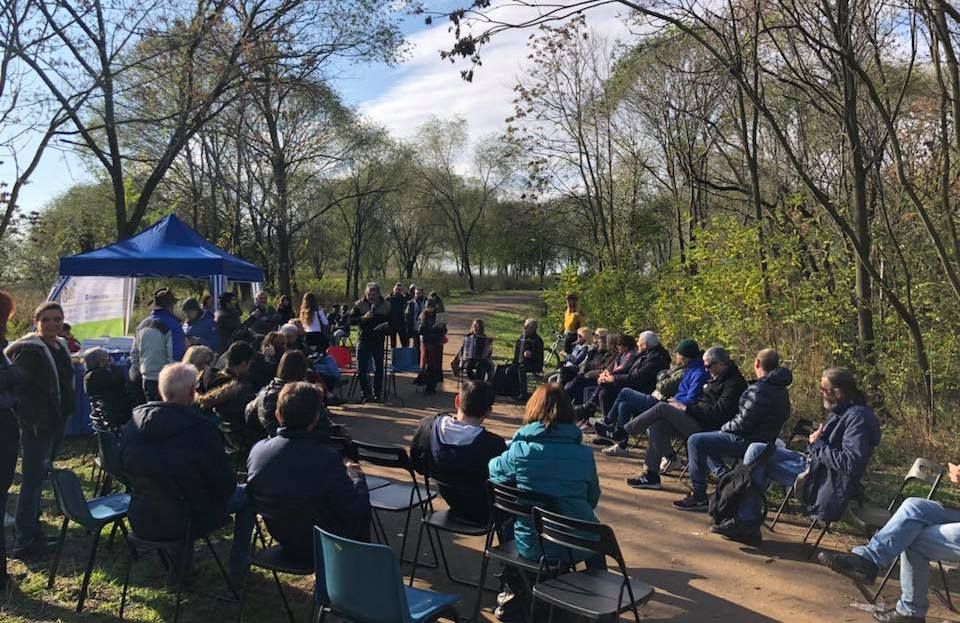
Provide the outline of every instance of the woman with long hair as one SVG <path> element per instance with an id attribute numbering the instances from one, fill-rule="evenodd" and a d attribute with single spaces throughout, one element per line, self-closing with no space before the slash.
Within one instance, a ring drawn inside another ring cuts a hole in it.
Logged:
<path id="1" fill-rule="evenodd" d="M 308 348 L 324 351 L 329 344 L 327 334 L 329 330 L 329 322 L 326 314 L 318 299 L 317 295 L 312 292 L 306 292 L 303 297 L 299 313 L 299 319 L 303 326 L 305 334 L 305 341 Z"/>
<path id="2" fill-rule="evenodd" d="M 7 324 L 14 314 L 16 307 L 12 297 L 4 291 L 0 291 L 0 511 L 6 508 L 7 496 L 14 477 L 18 454 L 20 434 L 15 411 L 17 400 L 16 390 L 25 378 L 24 372 L 10 361 L 2 351 L 7 347 Z M 6 589 L 9 579 L 6 566 L 5 529 L 0 531 L 0 590 Z"/>
<path id="3" fill-rule="evenodd" d="M 279 297 L 276 309 L 279 316 L 279 322 L 281 325 L 287 322 L 294 317 L 295 313 L 290 295 L 284 294 Z"/>
<path id="4" fill-rule="evenodd" d="M 447 330 L 445 308 L 439 294 L 433 290 L 429 295 L 420 320 L 421 349 L 420 374 L 414 382 L 425 386 L 425 393 L 429 395 L 436 393 L 436 385 L 443 382 L 442 358 L 444 338 Z"/>

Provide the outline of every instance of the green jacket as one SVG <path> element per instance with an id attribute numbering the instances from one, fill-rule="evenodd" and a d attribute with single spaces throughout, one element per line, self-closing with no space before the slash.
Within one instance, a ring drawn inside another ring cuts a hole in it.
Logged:
<path id="1" fill-rule="evenodd" d="M 557 504 L 550 510 L 582 520 L 597 521 L 594 511 L 600 497 L 600 488 L 592 449 L 581 444 L 582 434 L 578 427 L 572 424 L 557 424 L 549 428 L 538 422 L 525 426 L 518 430 L 504 453 L 490 460 L 488 467 L 490 480 L 551 496 Z M 541 553 L 537 537 L 530 522 L 519 519 L 515 525 L 516 546 L 520 556 L 532 560 L 539 560 Z M 566 559 L 567 554 L 562 548 L 548 544 L 547 553 L 549 557 Z M 574 552 L 574 560 L 583 560 L 585 556 L 578 557 L 579 552 Z"/>

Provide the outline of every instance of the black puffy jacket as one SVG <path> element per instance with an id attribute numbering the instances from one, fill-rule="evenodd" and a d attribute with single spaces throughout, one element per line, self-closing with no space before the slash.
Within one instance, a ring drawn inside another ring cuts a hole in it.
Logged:
<path id="1" fill-rule="evenodd" d="M 740 395 L 738 413 L 721 427 L 721 431 L 736 434 L 750 442 L 773 443 L 777 437 L 790 412 L 790 401 L 788 388 L 794 378 L 789 368 L 779 367 L 754 382 Z"/>
<path id="2" fill-rule="evenodd" d="M 695 403 L 688 405 L 685 413 L 697 421 L 704 431 L 718 430 L 737 413 L 740 395 L 747 389 L 747 383 L 736 365 L 732 362 L 722 376 L 715 378 L 710 378 L 704 386 L 700 399 Z"/>
<path id="3" fill-rule="evenodd" d="M 652 393 L 656 386 L 657 374 L 670 366 L 670 354 L 659 344 L 639 353 L 627 372 L 614 375 L 614 382 L 621 387 L 627 387 L 646 394 Z"/>

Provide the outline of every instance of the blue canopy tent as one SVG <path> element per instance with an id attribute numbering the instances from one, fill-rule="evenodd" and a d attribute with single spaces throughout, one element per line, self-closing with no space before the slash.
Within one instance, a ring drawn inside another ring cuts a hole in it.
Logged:
<path id="1" fill-rule="evenodd" d="M 228 281 L 251 283 L 255 293 L 261 288 L 264 276 L 261 268 L 234 256 L 212 244 L 174 215 L 170 214 L 152 226 L 126 240 L 89 252 L 59 259 L 59 278 L 47 298 L 57 300 L 73 277 L 119 277 L 128 279 L 125 289 L 124 330 L 128 329 L 137 277 L 165 277 L 209 280 L 211 293 L 216 306 L 220 295 L 226 290 Z"/>

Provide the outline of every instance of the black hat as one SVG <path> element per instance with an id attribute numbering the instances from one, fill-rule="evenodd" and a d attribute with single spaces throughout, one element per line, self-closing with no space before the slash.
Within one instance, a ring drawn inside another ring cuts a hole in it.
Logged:
<path id="1" fill-rule="evenodd" d="M 696 341 L 690 338 L 683 338 L 678 344 L 675 351 L 687 359 L 697 359 L 700 355 L 701 352 Z"/>

